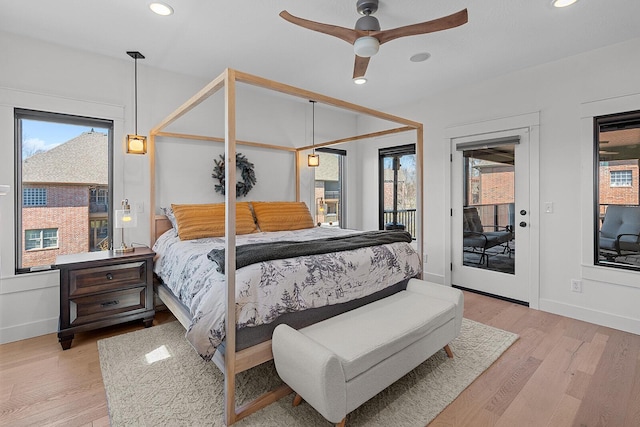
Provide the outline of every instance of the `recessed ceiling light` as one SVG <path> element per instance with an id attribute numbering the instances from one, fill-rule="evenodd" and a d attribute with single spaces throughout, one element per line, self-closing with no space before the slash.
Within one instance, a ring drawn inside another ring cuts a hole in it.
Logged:
<path id="1" fill-rule="evenodd" d="M 150 9 L 155 13 L 159 15 L 166 16 L 173 14 L 174 11 L 172 7 L 165 3 L 158 2 L 154 2 L 149 5 Z"/>
<path id="2" fill-rule="evenodd" d="M 552 5 L 557 8 L 560 8 L 569 6 L 577 2 L 579 0 L 552 0 Z"/>
<path id="3" fill-rule="evenodd" d="M 430 53 L 426 52 L 420 52 L 422 53 L 418 53 L 411 56 L 410 59 L 411 62 L 422 62 L 430 58 Z"/>
<path id="4" fill-rule="evenodd" d="M 353 79 L 353 82 L 357 85 L 362 85 L 366 83 L 367 81 L 368 80 L 364 77 L 357 77 Z"/>

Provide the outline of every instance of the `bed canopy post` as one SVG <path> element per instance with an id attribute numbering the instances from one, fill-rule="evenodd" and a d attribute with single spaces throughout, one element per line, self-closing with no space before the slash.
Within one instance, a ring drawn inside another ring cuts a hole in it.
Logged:
<path id="1" fill-rule="evenodd" d="M 227 426 L 233 424 L 236 420 L 235 392 L 236 320 L 236 235 L 235 231 L 236 207 L 236 87 L 234 70 L 226 68 L 225 73 L 225 173 L 225 265 L 226 295 L 225 332 L 226 336 L 225 359 L 225 417 Z"/>
<path id="2" fill-rule="evenodd" d="M 300 152 L 295 150 L 294 154 L 294 158 L 295 180 L 295 200 L 299 203 L 301 200 L 301 181 L 300 176 L 301 172 L 300 161 Z"/>
<path id="3" fill-rule="evenodd" d="M 417 175 L 416 202 L 416 206 L 420 215 L 416 215 L 416 236 L 417 252 L 421 258 L 421 262 L 424 263 L 424 257 L 423 248 L 424 244 L 423 233 L 423 227 L 424 217 L 422 212 L 424 212 L 423 201 L 423 147 L 424 129 L 421 123 L 416 129 L 416 171 Z M 424 266 L 420 274 L 420 279 L 424 278 Z"/>
<path id="4" fill-rule="evenodd" d="M 155 243 L 156 229 L 155 213 L 156 199 L 156 184 L 155 161 L 155 134 L 151 132 L 148 141 L 149 165 L 150 176 L 149 185 L 150 198 L 149 203 L 149 212 L 150 234 L 151 238 L 150 245 L 151 246 Z"/>

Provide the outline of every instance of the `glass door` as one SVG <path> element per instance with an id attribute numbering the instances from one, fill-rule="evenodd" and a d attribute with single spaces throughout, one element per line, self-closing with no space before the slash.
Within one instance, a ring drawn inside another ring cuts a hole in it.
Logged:
<path id="1" fill-rule="evenodd" d="M 528 147 L 525 134 L 500 137 L 454 141 L 452 186 L 454 186 L 452 205 L 453 228 L 452 283 L 460 286 L 528 303 L 528 256 L 529 238 Z"/>

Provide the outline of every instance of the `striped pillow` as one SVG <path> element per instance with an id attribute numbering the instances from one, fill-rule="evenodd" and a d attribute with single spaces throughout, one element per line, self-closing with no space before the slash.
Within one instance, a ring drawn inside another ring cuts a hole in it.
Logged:
<path id="1" fill-rule="evenodd" d="M 178 236 L 182 240 L 188 240 L 209 237 L 221 237 L 225 235 L 225 203 L 219 203 L 215 204 L 185 204 L 181 205 L 171 204 L 176 219 Z M 240 202 L 236 204 L 236 234 L 248 234 L 258 231 L 251 211 L 248 202 Z"/>
<path id="2" fill-rule="evenodd" d="M 304 202 L 251 202 L 260 230 L 264 232 L 273 231 L 282 231 L 304 229 L 314 227 L 314 223 L 308 208 Z"/>

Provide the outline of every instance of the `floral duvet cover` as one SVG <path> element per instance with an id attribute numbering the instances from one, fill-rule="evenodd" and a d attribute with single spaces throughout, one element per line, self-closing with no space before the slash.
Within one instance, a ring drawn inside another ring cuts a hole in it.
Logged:
<path id="1" fill-rule="evenodd" d="M 350 301 L 373 293 L 420 273 L 421 266 L 420 257 L 409 243 L 401 242 L 326 254 L 305 256 L 261 262 L 241 268 L 236 271 L 236 320 L 238 328 L 255 326 L 270 323 L 281 314 Z M 184 241 L 179 239 L 175 230 L 171 229 L 162 235 L 156 242 L 153 248 L 158 255 L 153 270 L 190 311 L 193 320 L 186 333 L 187 338 L 204 359 L 209 360 L 225 337 L 225 276 L 217 271 L 215 263 L 207 258 L 208 252 L 216 248 L 224 248 L 224 238 L 208 238 Z M 256 233 L 236 236 L 236 246 L 282 240 L 303 241 L 359 233 L 353 230 L 317 227 L 304 230 Z"/>

